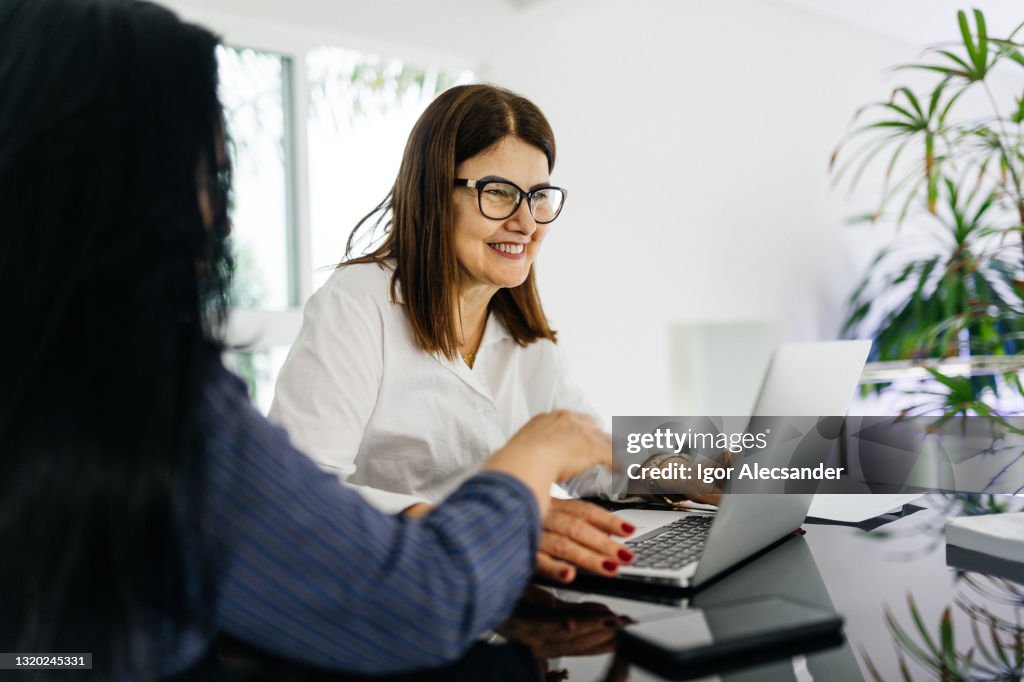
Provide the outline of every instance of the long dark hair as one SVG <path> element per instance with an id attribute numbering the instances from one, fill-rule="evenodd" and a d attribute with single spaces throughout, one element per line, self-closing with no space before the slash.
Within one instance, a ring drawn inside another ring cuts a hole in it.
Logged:
<path id="1" fill-rule="evenodd" d="M 161 653 L 143 634 L 180 632 L 196 595 L 210 592 L 208 576 L 186 586 L 185 547 L 196 548 L 202 514 L 203 444 L 195 424 L 203 380 L 220 350 L 213 331 L 223 319 L 231 265 L 224 245 L 226 214 L 221 205 L 211 227 L 200 214 L 196 189 L 215 168 L 221 123 L 214 35 L 152 4 L 130 0 L 2 0 L 0 13 L 0 309 L 6 320 L 0 339 L 0 572 L 0 647 L 3 651 L 94 652 L 94 674 L 152 676 Z"/>
<path id="2" fill-rule="evenodd" d="M 352 263 L 394 260 L 393 296 L 400 292 L 418 345 L 424 350 L 454 358 L 458 351 L 458 319 L 455 306 L 458 295 L 459 270 L 453 239 L 453 183 L 457 166 L 512 135 L 544 152 L 550 173 L 554 166 L 556 153 L 553 131 L 540 109 L 526 98 L 505 89 L 486 84 L 456 86 L 439 95 L 421 115 L 410 134 L 393 188 L 379 205 L 359 222 L 349 238 L 345 260 L 339 267 Z M 499 289 L 490 304 L 490 310 L 496 314 L 521 346 L 541 338 L 557 340 L 541 307 L 533 266 L 524 282 L 516 287 Z M 366 257 L 351 258 L 357 244 L 381 227 L 384 235 L 380 245 Z"/>

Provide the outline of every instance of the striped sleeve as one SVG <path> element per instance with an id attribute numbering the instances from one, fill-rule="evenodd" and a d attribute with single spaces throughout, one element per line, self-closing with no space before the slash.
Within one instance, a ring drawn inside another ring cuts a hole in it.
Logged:
<path id="1" fill-rule="evenodd" d="M 431 513 L 419 521 L 390 516 L 375 509 L 291 446 L 286 435 L 251 408 L 241 383 L 226 377 L 207 397 L 208 489 L 206 532 L 214 551 L 218 598 L 215 617 L 221 630 L 273 653 L 310 664 L 362 673 L 384 673 L 441 664 L 459 657 L 479 635 L 507 617 L 533 573 L 533 561 L 541 529 L 537 505 L 528 489 L 514 478 L 494 471 L 472 477 Z"/>

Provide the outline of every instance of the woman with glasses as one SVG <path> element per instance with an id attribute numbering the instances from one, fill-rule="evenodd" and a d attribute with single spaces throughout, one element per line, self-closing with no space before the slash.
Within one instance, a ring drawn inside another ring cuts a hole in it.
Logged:
<path id="1" fill-rule="evenodd" d="M 383 509 L 422 515 L 479 467 L 485 457 L 535 414 L 562 408 L 588 410 L 581 394 L 568 377 L 536 290 L 534 262 L 565 201 L 566 191 L 550 183 L 556 150 L 553 132 L 541 111 L 525 98 L 498 87 L 476 83 L 447 90 L 428 106 L 410 133 L 396 181 L 385 199 L 358 224 L 348 243 L 347 256 L 383 226 L 383 238 L 368 255 L 345 260 L 305 306 L 303 327 L 279 376 L 270 418 L 286 427 L 296 444 Z M 633 529 L 602 509 L 577 500 L 555 500 L 547 520 L 538 557 L 540 572 L 555 580 L 572 581 L 577 566 L 610 576 L 633 555 L 609 535 L 628 536 Z M 610 482 L 593 471 L 573 481 L 572 492 L 608 489 Z"/>
<path id="2" fill-rule="evenodd" d="M 552 483 L 611 459 L 608 438 L 584 417 L 566 412 L 536 416 L 423 520 L 383 514 L 291 446 L 284 431 L 269 424 L 250 404 L 243 383 L 223 367 L 217 333 L 225 313 L 232 262 L 227 252 L 229 171 L 225 164 L 223 114 L 218 100 L 216 37 L 155 5 L 135 0 L 4 0 L 0 5 L 0 305 L 16 324 L 0 333 L 0 519 L 1 651 L 51 655 L 77 670 L 27 673 L 26 679 L 148 680 L 192 669 L 219 632 L 296 662 L 363 673 L 384 673 L 441 664 L 456 657 L 508 616 L 531 576 Z M 355 332 L 334 349 L 341 354 L 361 337 Z"/>

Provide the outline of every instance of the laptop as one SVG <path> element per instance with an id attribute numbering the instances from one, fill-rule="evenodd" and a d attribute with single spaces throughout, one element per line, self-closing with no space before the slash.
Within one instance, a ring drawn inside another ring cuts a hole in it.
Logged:
<path id="1" fill-rule="evenodd" d="M 661 511 L 637 509 L 621 510 L 615 514 L 637 527 L 635 536 L 624 543 L 636 554 L 633 562 L 619 569 L 618 577 L 681 587 L 697 587 L 792 534 L 802 525 L 811 504 L 814 494 L 734 494 L 723 496 L 717 511 Z M 773 354 L 751 416 L 844 416 L 858 383 L 872 342 L 866 340 L 781 345 Z"/>

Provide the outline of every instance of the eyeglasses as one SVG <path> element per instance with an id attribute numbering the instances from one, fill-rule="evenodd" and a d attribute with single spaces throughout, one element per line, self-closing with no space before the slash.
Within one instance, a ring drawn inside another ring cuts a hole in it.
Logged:
<path id="1" fill-rule="evenodd" d="M 480 212 L 489 219 L 502 220 L 509 218 L 517 211 L 525 195 L 532 218 L 539 224 L 547 224 L 553 222 L 559 215 L 567 194 L 566 190 L 558 187 L 543 187 L 528 192 L 506 180 L 483 180 L 455 179 L 454 185 L 477 189 Z"/>

